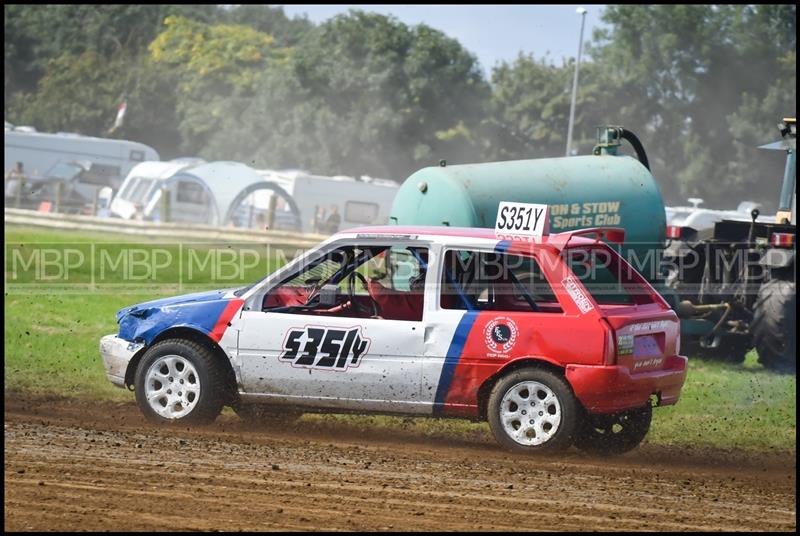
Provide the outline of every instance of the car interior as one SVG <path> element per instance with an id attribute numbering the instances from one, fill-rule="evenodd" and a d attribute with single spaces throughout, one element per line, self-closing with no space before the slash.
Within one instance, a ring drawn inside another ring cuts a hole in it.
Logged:
<path id="1" fill-rule="evenodd" d="M 414 246 L 344 246 L 316 259 L 283 281 L 264 296 L 262 311 L 282 313 L 414 321 L 422 320 L 428 253 L 427 248 Z M 445 309 L 510 311 L 562 312 L 555 295 L 534 258 L 494 252 L 459 250 L 447 250 L 444 257 L 439 305 Z"/>

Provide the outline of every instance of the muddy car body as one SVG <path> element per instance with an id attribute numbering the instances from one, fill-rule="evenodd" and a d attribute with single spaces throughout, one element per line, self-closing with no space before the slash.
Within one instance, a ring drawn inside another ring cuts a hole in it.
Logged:
<path id="1" fill-rule="evenodd" d="M 652 406 L 676 403 L 685 378 L 687 359 L 679 355 L 679 321 L 657 292 L 602 239 L 622 240 L 621 229 L 593 229 L 518 240 L 502 239 L 488 229 L 428 227 L 371 227 L 340 232 L 262 280 L 244 289 L 208 292 L 148 302 L 118 312 L 119 333 L 102 338 L 100 346 L 108 377 L 115 385 L 133 387 L 143 414 L 155 421 L 209 422 L 228 404 L 245 416 L 257 407 L 274 412 L 308 410 L 369 412 L 488 420 L 495 436 L 504 447 L 519 451 L 561 450 L 573 444 L 586 450 L 619 453 L 635 447 L 648 431 Z"/>

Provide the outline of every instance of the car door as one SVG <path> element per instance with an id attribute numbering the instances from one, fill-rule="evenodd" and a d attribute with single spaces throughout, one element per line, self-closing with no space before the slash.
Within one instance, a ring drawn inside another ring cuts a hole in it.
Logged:
<path id="1" fill-rule="evenodd" d="M 563 267 L 555 257 L 540 264 L 541 259 L 524 253 L 514 254 L 479 248 L 444 248 L 440 270 L 441 292 L 431 300 L 432 306 L 426 317 L 426 338 L 422 385 L 423 393 L 429 393 L 434 414 L 473 415 L 477 408 L 477 391 L 485 381 L 511 361 L 522 358 L 530 358 L 577 363 L 591 362 L 603 348 L 603 330 L 598 328 L 596 323 L 586 322 L 574 302 L 553 284 L 564 279 Z M 470 260 L 461 264 L 457 256 Z"/>
<path id="2" fill-rule="evenodd" d="M 243 311 L 238 346 L 244 392 L 277 402 L 325 407 L 414 413 L 420 411 L 421 356 L 423 349 L 423 335 L 422 320 L 403 320 L 349 316 L 345 313 L 336 316 L 255 310 Z"/>

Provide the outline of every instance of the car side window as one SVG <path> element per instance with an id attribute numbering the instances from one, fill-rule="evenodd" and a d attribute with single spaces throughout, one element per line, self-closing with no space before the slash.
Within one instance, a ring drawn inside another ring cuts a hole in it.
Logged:
<path id="1" fill-rule="evenodd" d="M 425 281 L 427 262 L 427 247 L 375 245 L 363 246 L 347 245 L 334 250 L 304 266 L 266 294 L 263 301 L 262 310 L 282 313 L 418 321 L 422 319 Z"/>
<path id="2" fill-rule="evenodd" d="M 445 309 L 460 309 L 519 312 L 562 312 L 553 290 L 545 278 L 535 257 L 493 252 L 462 250 L 447 250 L 445 254 L 441 285 L 440 306 Z"/>

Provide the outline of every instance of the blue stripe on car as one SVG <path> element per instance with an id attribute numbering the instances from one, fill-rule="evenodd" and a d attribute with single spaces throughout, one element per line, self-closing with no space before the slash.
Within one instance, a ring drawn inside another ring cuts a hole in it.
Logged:
<path id="1" fill-rule="evenodd" d="M 446 397 L 450 387 L 454 373 L 471 329 L 478 315 L 478 311 L 468 311 L 461 318 L 447 352 L 445 362 L 437 389 L 433 411 L 434 415 L 440 415 L 443 409 Z"/>

